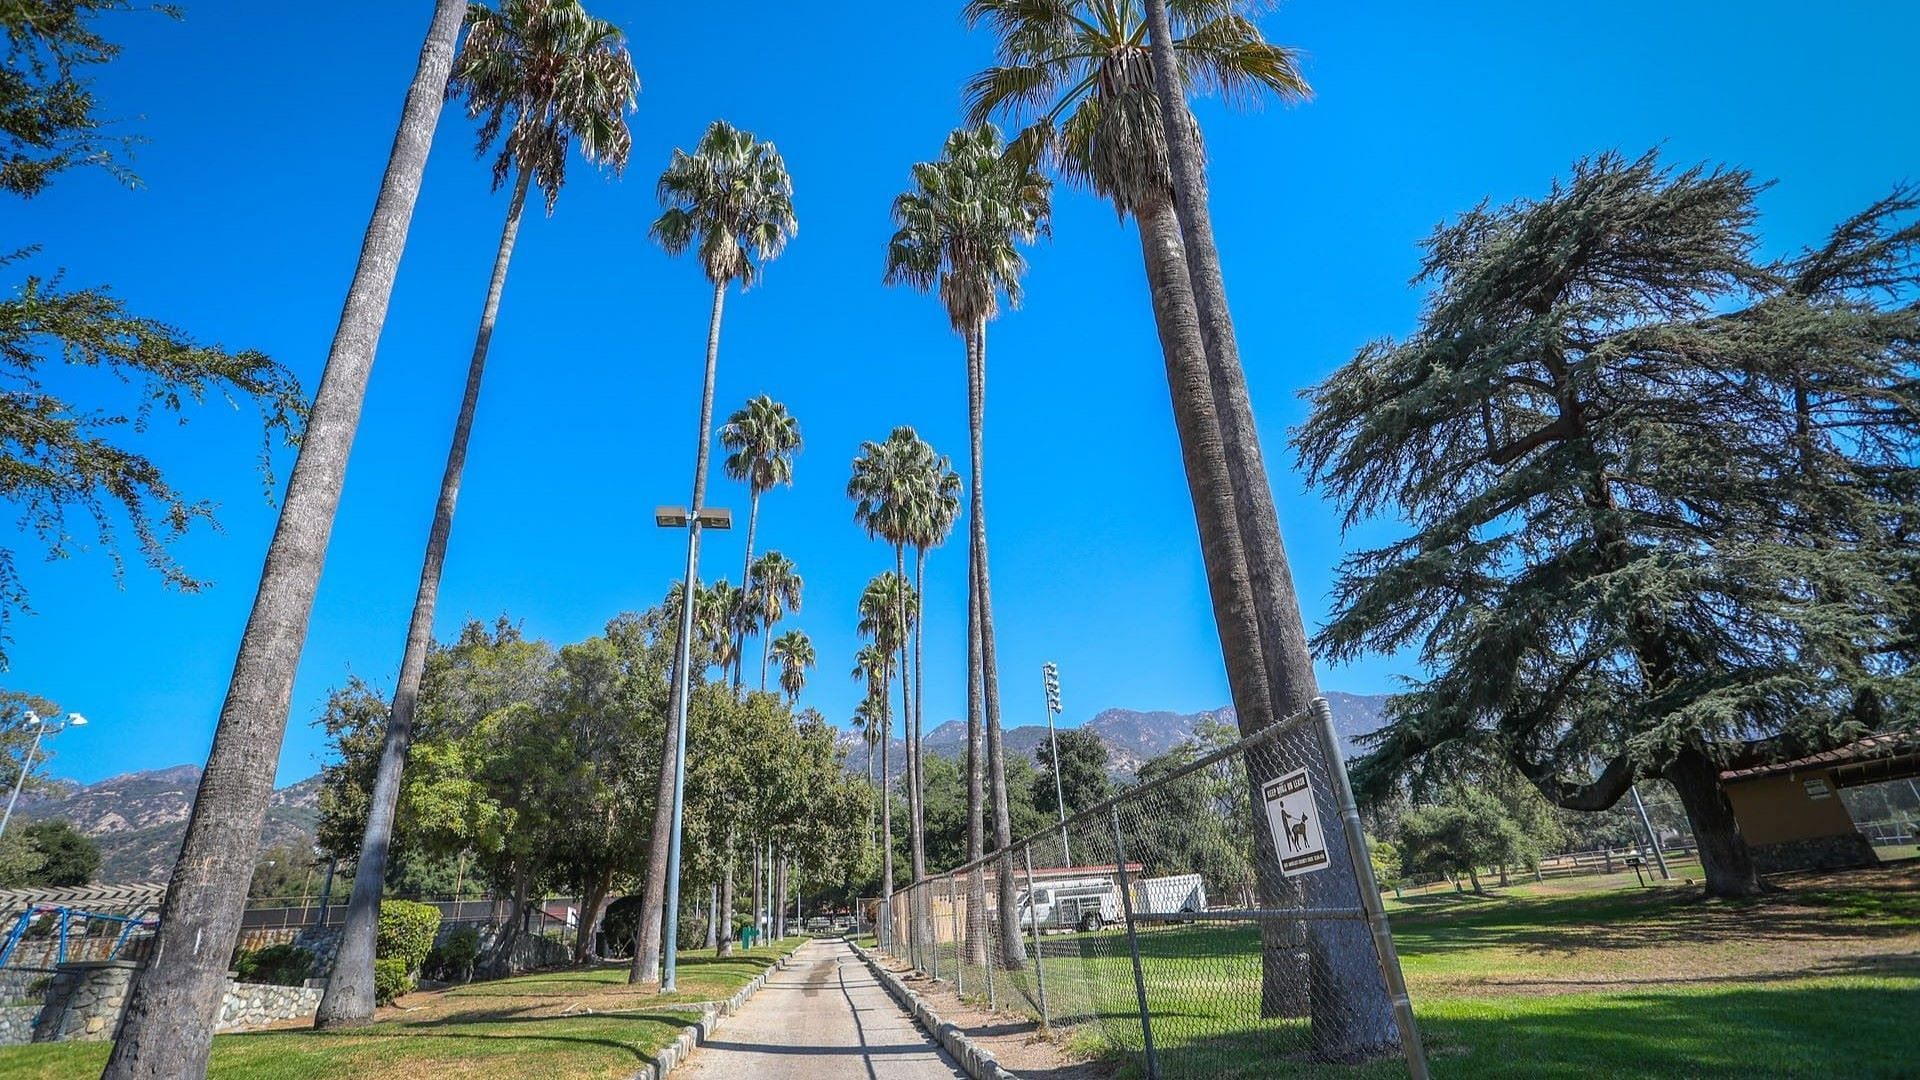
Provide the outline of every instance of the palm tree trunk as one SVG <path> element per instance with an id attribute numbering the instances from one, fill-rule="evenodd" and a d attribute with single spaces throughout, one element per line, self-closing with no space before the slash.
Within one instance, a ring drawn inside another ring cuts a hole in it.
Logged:
<path id="1" fill-rule="evenodd" d="M 1169 201 L 1136 207 L 1136 218 L 1199 537 L 1218 632 L 1236 716 L 1242 731 L 1259 731 L 1274 722 L 1254 600 L 1236 519 L 1230 480 L 1225 469 L 1204 346 L 1200 336 L 1178 223 Z M 1307 928 L 1297 923 L 1263 923 L 1262 1017 L 1306 1016 L 1308 958 L 1302 950 Z M 1267 908 L 1300 908 L 1298 890 L 1277 875 L 1261 874 L 1260 887 Z M 1253 839 L 1261 865 L 1278 865 L 1270 831 L 1255 828 Z M 1262 804 L 1258 789 L 1271 776 L 1249 776 L 1254 806 Z"/>
<path id="2" fill-rule="evenodd" d="M 912 665 L 914 693 L 912 731 L 910 737 L 913 747 L 913 782 L 916 795 L 914 851 L 916 881 L 924 878 L 926 871 L 924 810 L 925 791 L 924 780 L 924 690 L 922 664 L 923 629 L 926 615 L 926 607 L 924 594 L 926 547 L 916 545 L 914 596 L 920 615 L 912 623 L 913 650 Z M 928 901 L 921 890 L 916 892 L 916 901 L 919 905 L 916 915 L 925 943 L 932 944 L 934 937 Z"/>
<path id="3" fill-rule="evenodd" d="M 710 949 L 717 949 L 718 945 L 717 925 L 719 916 L 718 883 L 710 884 L 709 891 L 710 896 L 709 903 L 708 925 L 704 947 Z"/>
<path id="4" fill-rule="evenodd" d="M 647 875 L 644 883 L 642 914 L 636 934 L 636 944 L 629 976 L 630 983 L 658 982 L 669 851 L 669 842 L 650 843 Z M 714 285 L 704 375 L 690 512 L 695 516 L 703 508 L 710 448 L 715 379 L 726 288 L 724 280 Z M 662 765 L 656 798 L 656 812 L 651 836 L 659 841 L 671 837 L 675 778 L 679 753 L 678 721 L 684 696 L 690 692 L 690 674 L 676 662 Z M 691 578 L 683 585 L 681 634 L 687 634 L 696 590 L 700 530 L 693 527 L 689 535 Z"/>
<path id="5" fill-rule="evenodd" d="M 432 644 L 432 629 L 441 578 L 489 348 L 532 173 L 520 169 L 512 191 L 429 532 L 429 536 L 370 805 L 347 916 L 336 959 L 314 1021 L 319 1029 L 371 1024 L 375 1005 L 373 970 L 375 932 L 393 825 L 426 655 Z"/>
<path id="6" fill-rule="evenodd" d="M 982 663 L 982 641 L 980 616 L 979 539 L 971 522 L 979 519 L 980 505 L 977 495 L 980 466 L 979 453 L 972 452 L 970 471 L 970 499 L 968 544 L 967 741 L 966 760 L 967 778 L 967 862 L 977 862 L 984 854 L 984 821 L 986 813 L 984 782 L 984 696 L 981 683 Z M 987 961 L 984 915 L 986 908 L 983 877 L 977 871 L 967 876 L 968 892 L 966 930 L 967 963 L 983 967 Z M 977 338 L 985 333 L 983 325 L 975 325 L 966 335 L 967 363 L 971 378 Z"/>
<path id="7" fill-rule="evenodd" d="M 752 867 L 753 876 L 752 897 L 752 922 L 756 937 L 760 934 L 762 914 L 765 910 L 764 859 L 764 845 L 756 841 L 754 845 L 754 853 Z"/>
<path id="8" fill-rule="evenodd" d="M 892 729 L 890 685 L 882 685 L 880 711 L 884 726 L 880 745 L 881 751 L 880 783 L 881 845 L 882 860 L 881 901 L 878 944 L 890 946 L 892 939 L 891 899 L 893 892 L 893 851 L 892 846 L 890 785 L 890 748 Z"/>
<path id="9" fill-rule="evenodd" d="M 896 625 L 898 633 L 902 688 L 901 699 L 905 740 L 909 813 L 909 854 L 913 882 L 919 883 L 925 876 L 924 823 L 921 792 L 918 783 L 919 770 L 918 721 L 914 708 L 909 650 L 909 630 L 907 607 L 904 544 L 895 543 L 896 576 L 902 587 L 896 595 Z M 919 940 L 918 914 L 911 914 L 910 919 L 916 924 L 910 928 L 910 934 Z"/>
<path id="10" fill-rule="evenodd" d="M 1319 693 L 1297 595 L 1284 548 L 1227 301 L 1209 213 L 1207 188 L 1195 131 L 1187 111 L 1165 0 L 1147 0 L 1146 6 L 1163 131 L 1166 135 L 1175 199 L 1218 418 L 1224 462 L 1232 485 L 1237 519 L 1256 606 L 1275 722 L 1307 710 Z M 1378 963 L 1369 963 L 1374 946 L 1367 928 L 1358 921 L 1328 920 L 1313 926 L 1314 945 L 1336 976 L 1313 992 L 1312 1031 L 1320 1055 L 1350 1061 L 1392 1052 L 1399 1047 L 1399 1029 Z M 1325 904 L 1361 908 L 1363 892 L 1374 888 L 1366 857 L 1352 858 L 1342 829 L 1328 829 L 1324 835 L 1332 864 L 1362 867 L 1366 880 L 1334 874 Z"/>
<path id="11" fill-rule="evenodd" d="M 438 0 L 409 90 L 377 199 L 270 545 L 183 845 L 172 873 L 147 973 L 136 985 L 104 1075 L 115 1079 L 204 1075 L 228 962 L 237 935 L 288 715 L 292 687 L 371 369 L 445 91 L 466 4 L 453 0 Z"/>
<path id="12" fill-rule="evenodd" d="M 996 851 L 1009 849 L 1012 839 L 999 704 L 995 642 L 991 604 L 989 560 L 982 485 L 986 343 L 984 319 L 976 331 L 969 370 L 969 413 L 973 487 L 972 528 L 976 558 L 974 567 L 979 603 L 981 664 L 979 669 L 984 707 L 988 765 Z M 1003 960 L 1012 970 L 1024 966 L 1025 954 L 1020 935 L 1010 932 L 1015 904 L 1015 883 L 1008 863 L 996 874 Z"/>

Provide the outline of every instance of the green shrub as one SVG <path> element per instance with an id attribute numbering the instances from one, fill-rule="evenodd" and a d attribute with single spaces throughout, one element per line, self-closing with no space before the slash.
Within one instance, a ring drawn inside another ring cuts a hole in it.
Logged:
<path id="1" fill-rule="evenodd" d="M 411 976 L 418 972 L 432 950 L 441 919 L 441 912 L 434 905 L 398 900 L 389 900 L 381 902 L 378 924 L 375 955 L 377 959 L 396 959 L 404 962 L 406 972 Z"/>
<path id="2" fill-rule="evenodd" d="M 242 950 L 236 954 L 232 964 L 238 982 L 287 986 L 301 986 L 311 974 L 314 956 L 310 951 L 288 944 L 279 944 L 258 950 Z"/>
<path id="3" fill-rule="evenodd" d="M 374 961 L 374 978 L 376 1002 L 382 1005 L 388 1004 L 398 997 L 414 989 L 414 979 L 404 960 L 397 958 L 379 958 Z"/>
<path id="4" fill-rule="evenodd" d="M 423 969 L 436 978 L 448 981 L 467 981 L 471 979 L 474 965 L 480 954 L 480 932 L 472 927 L 463 927 L 452 932 L 432 949 Z"/>

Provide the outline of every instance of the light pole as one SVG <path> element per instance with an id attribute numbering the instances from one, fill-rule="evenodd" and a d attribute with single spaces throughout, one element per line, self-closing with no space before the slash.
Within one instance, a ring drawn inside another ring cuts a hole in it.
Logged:
<path id="1" fill-rule="evenodd" d="M 1051 662 L 1043 664 L 1043 679 L 1052 769 L 1055 786 L 1058 817 L 1061 829 L 1063 856 L 1068 867 L 1073 866 L 1065 823 L 1066 818 L 1061 773 L 1061 762 L 1055 730 L 1054 717 L 1061 712 L 1061 704 L 1057 665 Z"/>
<path id="2" fill-rule="evenodd" d="M 56 735 L 68 728 L 85 726 L 88 721 L 79 713 L 69 713 L 65 721 L 51 724 L 44 721 L 32 709 L 24 713 L 25 722 L 34 729 L 34 737 L 22 762 L 15 786 L 9 799 L 4 815 L 0 815 L 0 837 L 4 834 L 39 747 L 42 737 Z"/>
<path id="3" fill-rule="evenodd" d="M 1637 784 L 1630 786 L 1632 800 L 1644 827 L 1649 841 L 1652 847 L 1652 852 L 1663 880 L 1672 880 L 1661 850 L 1659 839 L 1652 826 L 1648 815 L 1637 789 Z"/>
<path id="4" fill-rule="evenodd" d="M 681 615 L 676 650 L 674 697 L 674 725 L 675 757 L 670 836 L 664 912 L 664 960 L 661 993 L 676 991 L 678 909 L 686 763 L 686 727 L 690 686 L 690 647 L 695 596 L 698 588 L 698 538 L 701 527 L 729 530 L 732 517 L 727 509 L 696 506 L 690 511 L 683 507 L 664 506 L 655 508 L 656 525 L 665 528 L 686 528 L 688 532 L 687 560 L 681 600 Z"/>

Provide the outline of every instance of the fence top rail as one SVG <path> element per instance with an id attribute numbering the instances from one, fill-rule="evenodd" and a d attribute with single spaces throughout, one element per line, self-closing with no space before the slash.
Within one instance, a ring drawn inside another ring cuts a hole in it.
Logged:
<path id="1" fill-rule="evenodd" d="M 927 876 L 923 881 L 967 873 L 1010 858 L 1016 850 L 1043 840 L 1063 830 L 1090 822 L 1129 800 L 1143 797 L 1230 758 L 1271 742 L 1315 717 L 1315 706 L 1325 702 L 1324 697 L 1316 697 L 1307 707 L 1227 746 L 1208 753 L 1167 774 L 1144 784 L 1135 784 L 1092 806 L 1040 830 L 1017 839 L 1005 847 L 944 872 Z"/>

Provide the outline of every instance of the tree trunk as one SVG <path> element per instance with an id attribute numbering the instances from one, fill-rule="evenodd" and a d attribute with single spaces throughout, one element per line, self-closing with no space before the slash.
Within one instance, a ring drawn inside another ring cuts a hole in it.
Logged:
<path id="1" fill-rule="evenodd" d="M 734 835 L 730 825 L 727 838 L 720 896 L 719 943 L 715 954 L 722 959 L 733 955 L 734 942 L 733 921 L 734 899 Z"/>
<path id="2" fill-rule="evenodd" d="M 1165 0 L 1146 0 L 1155 82 L 1174 186 L 1176 206 L 1220 424 L 1221 441 L 1254 596 L 1276 723 L 1306 710 L 1319 693 L 1298 600 L 1283 543 L 1228 306 L 1209 213 L 1207 189 L 1196 132 L 1187 111 Z M 1401 1034 L 1378 962 L 1369 930 L 1359 921 L 1327 920 L 1312 926 L 1313 947 L 1321 952 L 1334 976 L 1313 993 L 1312 1031 L 1317 1054 L 1328 1059 L 1357 1060 L 1398 1052 Z M 1366 852 L 1351 853 L 1343 829 L 1326 829 L 1327 855 L 1334 866 L 1355 865 L 1355 874 L 1336 874 L 1324 903 L 1359 909 L 1365 892 L 1374 888 Z M 1329 767 L 1343 768 L 1334 746 Z"/>
<path id="3" fill-rule="evenodd" d="M 704 947 L 710 949 L 717 949 L 718 945 L 717 925 L 719 916 L 718 883 L 709 885 L 709 907 L 707 932 Z"/>
<path id="4" fill-rule="evenodd" d="M 118 1079 L 204 1075 L 227 968 L 238 931 L 288 715 L 291 692 L 375 353 L 445 91 L 465 4 L 439 0 L 427 32 L 355 271 L 282 505 L 179 857 L 172 872 L 146 975 L 136 984 L 104 1076 Z"/>
<path id="5" fill-rule="evenodd" d="M 375 1007 L 373 964 L 379 906 L 406 756 L 411 741 L 416 704 L 432 634 L 437 598 L 489 348 L 532 174 L 523 168 L 515 179 L 431 522 L 424 560 L 373 790 L 347 915 L 336 959 L 315 1017 L 315 1027 L 323 1029 L 371 1024 Z"/>
<path id="6" fill-rule="evenodd" d="M 676 774 L 678 770 L 684 699 L 690 692 L 690 671 L 676 659 L 665 743 L 652 837 L 669 837 L 669 843 L 650 843 L 647 875 L 643 888 L 643 906 L 629 978 L 630 984 L 658 982 L 673 818 Z M 715 380 L 726 287 L 725 281 L 715 283 L 709 326 L 690 512 L 695 518 L 703 507 L 709 457 Z M 678 654 L 690 657 L 690 633 L 696 588 L 700 530 L 694 526 L 689 533 L 689 574 L 683 585 Z"/>
<path id="7" fill-rule="evenodd" d="M 879 796 L 880 800 L 882 875 L 880 892 L 881 904 L 876 941 L 883 947 L 890 947 L 892 942 L 892 922 L 891 899 L 893 891 L 893 861 L 890 786 L 890 747 L 892 730 L 891 697 L 891 685 L 883 685 L 880 706 L 880 711 L 884 727 L 880 744 L 881 758 Z"/>
<path id="8" fill-rule="evenodd" d="M 991 796 L 995 851 L 1006 851 L 1012 842 L 997 676 L 997 662 L 990 590 L 989 553 L 984 513 L 983 480 L 983 446 L 986 355 L 984 323 L 974 341 L 969 374 L 969 405 L 973 483 L 973 512 L 972 527 L 977 555 L 974 570 L 979 598 L 981 663 L 980 677 L 984 706 L 988 772 Z M 996 877 L 1002 961 L 1013 971 L 1024 967 L 1025 953 L 1020 934 L 1010 931 L 1015 905 L 1015 885 L 1009 864 L 1003 862 Z"/>
<path id="9" fill-rule="evenodd" d="M 926 604 L 924 592 L 927 548 L 916 545 L 914 593 L 920 616 L 912 621 L 913 653 L 912 660 L 913 684 L 913 728 L 911 737 L 914 744 L 913 777 L 918 805 L 915 815 L 916 828 L 914 850 L 916 882 L 926 875 L 924 813 L 925 809 L 924 762 L 924 693 L 922 659 L 923 631 L 926 614 Z M 931 908 L 924 890 L 916 890 L 916 915 L 922 935 L 921 941 L 931 947 L 937 936 L 931 922 Z"/>
<path id="10" fill-rule="evenodd" d="M 981 633 L 979 629 L 979 531 L 972 527 L 979 518 L 979 434 L 973 429 L 970 457 L 970 508 L 968 514 L 966 605 L 966 856 L 971 864 L 987 853 L 987 793 L 985 789 L 985 713 L 988 704 L 981 686 Z M 969 964 L 981 967 L 987 963 L 987 939 L 984 932 L 988 898 L 979 872 L 969 872 L 966 911 L 966 946 Z M 983 322 L 966 333 L 966 358 L 970 380 L 973 372 L 973 346 L 987 331 Z M 972 418 L 972 403 L 967 412 Z"/>
<path id="11" fill-rule="evenodd" d="M 765 908 L 764 867 L 764 846 L 756 841 L 754 845 L 754 853 L 752 867 L 753 876 L 752 895 L 752 924 L 756 937 L 763 933 L 763 924 L 762 919 Z"/>
<path id="12" fill-rule="evenodd" d="M 1199 537 L 1223 657 L 1239 729 L 1246 735 L 1267 728 L 1274 720 L 1254 600 L 1236 519 L 1231 483 L 1226 470 L 1204 347 L 1199 331 L 1178 223 L 1169 200 L 1136 208 L 1136 218 Z M 1309 962 L 1304 950 L 1306 927 L 1297 923 L 1263 923 L 1261 1016 L 1271 1018 L 1307 1015 Z M 1299 891 L 1277 873 L 1256 874 L 1264 905 L 1274 910 L 1301 907 Z M 1278 859 L 1269 830 L 1255 828 L 1251 840 L 1258 867 L 1277 867 Z M 1261 789 L 1275 769 L 1262 770 L 1249 761 L 1250 806 L 1262 805 Z"/>
<path id="13" fill-rule="evenodd" d="M 909 855 L 912 880 L 916 886 L 925 878 L 924 823 L 922 793 L 919 786 L 919 719 L 915 712 L 909 645 L 910 634 L 907 607 L 904 544 L 895 543 L 896 575 L 902 587 L 897 595 L 896 616 L 902 684 L 901 699 L 907 758 L 906 762 L 909 818 Z M 909 937 L 917 944 L 924 940 L 919 889 L 915 889 L 910 902 L 909 919 Z"/>
<path id="14" fill-rule="evenodd" d="M 1484 894 L 1484 889 L 1482 883 L 1479 878 L 1476 869 L 1473 865 L 1469 864 L 1466 869 L 1472 886 L 1472 891 L 1476 894 Z"/>
<path id="15" fill-rule="evenodd" d="M 1719 768 L 1705 753 L 1690 745 L 1683 748 L 1663 774 L 1676 788 L 1698 843 L 1708 894 L 1723 897 L 1746 897 L 1760 894 L 1763 889 L 1749 850 L 1719 778 Z"/>
<path id="16" fill-rule="evenodd" d="M 772 937 L 775 941 L 786 937 L 786 922 L 785 915 L 789 884 L 788 880 L 789 864 L 788 857 L 782 853 L 777 859 L 775 875 L 775 898 Z"/>
<path id="17" fill-rule="evenodd" d="M 599 924 L 601 912 L 611 888 L 612 869 L 596 874 L 588 883 L 583 895 L 577 922 L 574 963 L 585 964 L 596 954 L 593 938 Z"/>

